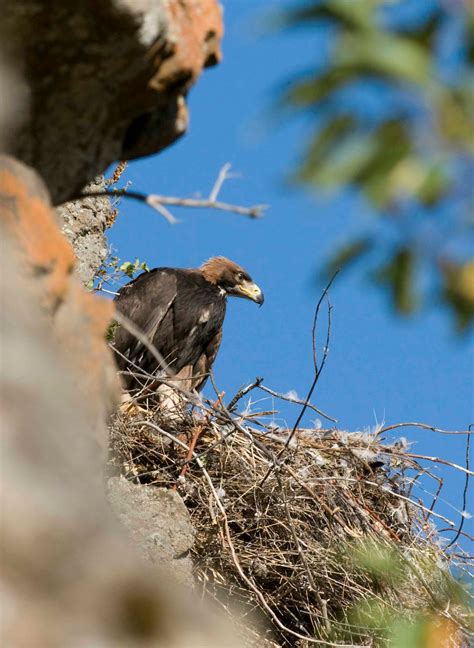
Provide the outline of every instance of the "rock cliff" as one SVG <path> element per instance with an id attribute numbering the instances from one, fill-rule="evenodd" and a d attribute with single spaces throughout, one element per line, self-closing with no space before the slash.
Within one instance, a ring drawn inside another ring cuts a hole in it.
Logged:
<path id="1" fill-rule="evenodd" d="M 104 231 L 111 217 L 108 199 L 60 204 L 77 195 L 113 162 L 156 153 L 183 135 L 187 125 L 186 95 L 204 67 L 220 61 L 221 10 L 217 0 L 84 0 L 56 3 L 45 0 L 8 1 L 2 5 L 0 28 L 0 96 L 9 98 L 0 107 L 0 232 L 2 244 L 1 372 L 0 379 L 2 441 L 3 548 L 9 567 L 4 577 L 2 636 L 8 646 L 71 645 L 72 639 L 105 646 L 229 646 L 233 643 L 184 599 L 165 579 L 144 566 L 143 557 L 158 565 L 172 560 L 183 581 L 190 580 L 190 563 L 186 555 L 193 536 L 188 517 L 178 495 L 143 490 L 116 479 L 109 480 L 109 496 L 115 516 L 106 500 L 102 474 L 107 448 L 107 418 L 118 402 L 119 384 L 104 333 L 113 314 L 113 304 L 84 289 L 106 254 Z M 186 628 L 174 615 L 178 609 L 190 617 Z"/>

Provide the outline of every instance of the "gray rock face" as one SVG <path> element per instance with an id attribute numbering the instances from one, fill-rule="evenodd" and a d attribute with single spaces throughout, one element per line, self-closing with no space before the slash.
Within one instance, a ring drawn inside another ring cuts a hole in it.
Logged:
<path id="1" fill-rule="evenodd" d="M 188 512 L 181 498 L 176 492 L 166 489 L 134 484 L 121 477 L 111 477 L 108 482 L 108 497 L 113 510 L 123 524 L 127 528 L 131 538 L 146 560 L 159 565 L 169 567 L 178 580 L 187 584 L 192 584 L 192 563 L 188 553 L 194 541 L 195 533 L 190 521 Z"/>
<path id="2" fill-rule="evenodd" d="M 97 197 L 66 203 L 56 209 L 62 226 L 62 232 L 72 244 L 78 261 L 76 271 L 83 284 L 87 286 L 93 279 L 98 269 L 106 258 L 108 253 L 108 247 L 105 232 L 112 219 L 112 207 L 109 199 L 105 197 Z M 95 181 L 86 187 L 85 191 L 97 191 L 105 189 L 105 181 L 101 175 Z"/>

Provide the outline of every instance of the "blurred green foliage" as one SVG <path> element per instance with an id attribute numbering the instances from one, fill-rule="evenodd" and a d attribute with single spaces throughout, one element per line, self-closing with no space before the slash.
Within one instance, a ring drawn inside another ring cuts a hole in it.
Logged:
<path id="1" fill-rule="evenodd" d="M 341 552 L 341 562 L 351 562 L 353 568 L 371 580 L 370 590 L 375 594 L 355 603 L 346 614 L 347 630 L 343 635 L 333 639 L 359 643 L 369 637 L 374 641 L 371 645 L 394 648 L 439 648 L 467 646 L 470 624 L 472 620 L 468 593 L 465 587 L 450 574 L 448 569 L 438 564 L 435 555 L 428 556 L 416 551 L 404 551 L 396 546 L 366 538 L 347 545 Z M 390 597 L 390 588 L 396 588 L 405 594 L 406 600 L 404 609 L 400 608 Z M 420 596 L 420 584 L 425 598 Z"/>
<path id="2" fill-rule="evenodd" d="M 408 315 L 431 296 L 431 301 L 451 307 L 461 331 L 474 321 L 474 294 L 472 269 L 474 242 L 474 205 L 472 184 L 474 180 L 474 6 L 466 0 L 415 0 L 419 10 L 417 15 L 402 19 L 410 2 L 405 0 L 311 0 L 286 11 L 283 18 L 286 28 L 310 27 L 318 37 L 325 31 L 329 43 L 314 60 L 313 68 L 292 80 L 283 92 L 282 105 L 309 115 L 317 125 L 295 176 L 297 182 L 320 189 L 354 188 L 362 193 L 380 216 L 385 216 L 397 233 L 397 240 L 384 241 L 381 233 L 348 241 L 328 262 L 327 272 L 371 254 L 378 257 L 379 266 L 370 276 L 387 288 L 398 311 Z M 365 110 L 359 89 L 376 91 L 380 107 L 378 114 Z M 430 283 L 421 282 L 421 274 L 428 269 Z M 425 218 L 425 229 L 419 226 L 420 214 Z M 469 236 L 473 247 L 466 253 Z"/>

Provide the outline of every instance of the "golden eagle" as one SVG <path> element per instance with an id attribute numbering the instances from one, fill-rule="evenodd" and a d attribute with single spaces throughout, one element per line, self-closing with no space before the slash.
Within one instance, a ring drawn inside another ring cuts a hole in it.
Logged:
<path id="1" fill-rule="evenodd" d="M 167 384 L 173 383 L 187 390 L 201 390 L 207 379 L 221 342 L 227 297 L 232 296 L 249 299 L 261 305 L 264 300 L 263 293 L 245 270 L 225 257 L 213 257 L 196 269 L 168 268 L 158 268 L 143 273 L 120 289 L 115 300 L 117 310 L 132 322 L 148 339 L 161 355 L 174 374 L 172 381 L 167 377 Z M 114 344 L 119 369 L 124 372 L 124 386 L 130 392 L 138 393 L 145 385 L 155 390 L 166 374 L 150 350 L 122 325 L 117 327 L 114 338 Z M 157 391 L 169 399 L 171 390 L 162 384 Z"/>

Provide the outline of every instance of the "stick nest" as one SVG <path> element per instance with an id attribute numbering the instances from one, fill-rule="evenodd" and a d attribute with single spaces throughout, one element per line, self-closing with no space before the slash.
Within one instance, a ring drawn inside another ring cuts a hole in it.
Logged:
<path id="1" fill-rule="evenodd" d="M 410 457 L 404 444 L 385 445 L 378 433 L 349 433 L 339 430 L 298 430 L 286 448 L 289 430 L 271 430 L 253 417 L 233 416 L 218 403 L 203 413 L 187 414 L 176 420 L 168 420 L 152 409 L 137 416 L 118 415 L 111 428 L 112 461 L 132 481 L 177 489 L 187 506 L 197 533 L 193 557 L 197 584 L 204 594 L 213 596 L 225 609 L 241 612 L 242 644 L 247 646 L 386 645 L 386 628 L 394 619 L 429 615 L 436 627 L 448 627 L 453 646 L 464 646 L 465 608 L 453 604 L 453 583 L 429 505 L 413 498 L 412 485 L 423 476 L 424 469 Z"/>

